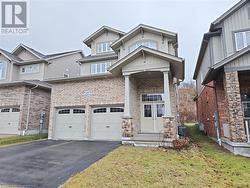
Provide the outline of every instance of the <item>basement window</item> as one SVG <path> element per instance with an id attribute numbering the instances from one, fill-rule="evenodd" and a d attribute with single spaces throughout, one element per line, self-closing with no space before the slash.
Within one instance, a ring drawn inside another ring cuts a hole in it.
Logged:
<path id="1" fill-rule="evenodd" d="M 20 108 L 12 108 L 12 112 L 20 112 Z"/>

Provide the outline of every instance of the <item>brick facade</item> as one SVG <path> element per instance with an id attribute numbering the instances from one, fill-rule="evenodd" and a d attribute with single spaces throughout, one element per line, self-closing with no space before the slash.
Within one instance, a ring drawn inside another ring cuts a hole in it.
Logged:
<path id="1" fill-rule="evenodd" d="M 17 86 L 5 87 L 1 88 L 0 97 L 0 107 L 4 108 L 5 107 L 20 107 L 19 129 L 20 132 L 26 128 L 28 106 L 30 87 L 24 85 L 22 86 Z M 29 126 L 28 124 L 30 130 L 39 130 L 40 120 L 40 114 L 41 112 L 45 112 L 45 125 L 44 129 L 48 128 L 49 117 L 50 101 L 50 91 L 48 90 L 44 90 L 39 88 L 35 88 L 37 89 L 32 90 L 30 107 L 29 124 Z"/>
<path id="2" fill-rule="evenodd" d="M 213 81 L 206 85 L 197 100 L 197 117 L 199 122 L 204 124 L 205 131 L 208 135 L 208 136 L 216 138 L 216 130 L 214 124 L 214 113 L 217 111 L 219 115 L 219 129 L 221 137 L 226 137 L 234 142 L 246 142 L 246 135 L 244 125 L 244 115 L 242 110 L 241 97 L 241 88 L 237 71 L 234 72 L 225 72 L 222 80 Z M 224 132 L 224 126 L 229 126 L 229 134 L 228 138 Z"/>

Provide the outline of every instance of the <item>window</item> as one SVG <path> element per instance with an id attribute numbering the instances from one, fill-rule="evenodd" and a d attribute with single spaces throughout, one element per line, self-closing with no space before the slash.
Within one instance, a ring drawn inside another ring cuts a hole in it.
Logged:
<path id="1" fill-rule="evenodd" d="M 151 105 L 144 105 L 144 117 L 152 117 L 152 114 Z"/>
<path id="2" fill-rule="evenodd" d="M 122 108 L 110 108 L 110 112 L 124 112 L 124 109 Z"/>
<path id="3" fill-rule="evenodd" d="M 70 109 L 62 109 L 64 110 L 59 110 L 58 114 L 70 114 Z"/>
<path id="4" fill-rule="evenodd" d="M 20 112 L 20 108 L 12 108 L 12 112 Z"/>
<path id="5" fill-rule="evenodd" d="M 144 102 L 155 101 L 159 101 L 159 102 L 163 101 L 163 94 L 143 94 L 142 97 L 142 101 Z"/>
<path id="6" fill-rule="evenodd" d="M 157 106 L 157 117 L 162 117 L 164 114 L 164 104 L 157 104 L 156 108 Z"/>
<path id="7" fill-rule="evenodd" d="M 31 65 L 21 66 L 21 72 L 22 74 L 33 73 L 38 73 L 39 71 L 39 64 L 34 64 L 36 65 Z"/>
<path id="8" fill-rule="evenodd" d="M 106 113 L 107 111 L 107 109 L 105 108 L 97 108 L 99 109 L 94 109 L 94 111 L 92 112 L 97 113 Z"/>
<path id="9" fill-rule="evenodd" d="M 7 65 L 5 62 L 0 62 L 0 80 L 5 79 L 6 79 Z"/>
<path id="10" fill-rule="evenodd" d="M 8 108 L 4 108 L 6 109 L 1 109 L 1 112 L 10 112 L 10 109 Z"/>
<path id="11" fill-rule="evenodd" d="M 106 73 L 109 71 L 107 69 L 111 66 L 111 62 L 107 62 L 105 63 L 91 64 L 91 74 L 95 74 Z"/>
<path id="12" fill-rule="evenodd" d="M 112 42 L 101 42 L 103 43 L 98 43 L 97 46 L 97 53 L 100 53 L 111 52 L 112 50 L 110 46 Z"/>
<path id="13" fill-rule="evenodd" d="M 81 109 L 73 109 L 73 114 L 84 114 L 85 112 L 85 110 Z"/>
<path id="14" fill-rule="evenodd" d="M 138 48 L 138 47 L 143 46 L 154 49 L 157 49 L 157 43 L 155 41 L 149 40 L 145 40 L 147 41 L 139 41 L 135 43 L 129 47 L 129 52 L 131 52 Z"/>
<path id="15" fill-rule="evenodd" d="M 250 46 L 250 31 L 246 31 L 242 32 L 239 32 L 235 33 L 235 37 L 236 51 L 238 51 L 248 46 L 249 44 Z"/>

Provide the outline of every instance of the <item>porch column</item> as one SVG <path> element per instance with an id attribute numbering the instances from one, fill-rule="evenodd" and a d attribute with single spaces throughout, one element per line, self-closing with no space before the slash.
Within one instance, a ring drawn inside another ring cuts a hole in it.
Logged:
<path id="1" fill-rule="evenodd" d="M 128 74 L 124 74 L 125 82 L 125 88 L 124 109 L 124 113 L 122 125 L 123 135 L 122 135 L 123 137 L 122 142 L 124 143 L 128 143 L 131 137 L 133 137 L 134 131 L 132 121 L 130 105 L 131 101 L 130 96 L 131 98 L 130 93 L 131 92 L 130 89 L 131 86 L 130 81 L 130 75 Z"/>
<path id="2" fill-rule="evenodd" d="M 125 97 L 124 112 L 124 117 L 131 117 L 130 104 L 130 75 L 124 75 L 125 79 Z"/>
<path id="3" fill-rule="evenodd" d="M 164 107 L 165 109 L 164 116 L 168 117 L 172 116 L 171 107 L 170 92 L 169 76 L 169 72 L 167 71 L 165 72 L 163 72 L 164 78 Z"/>
<path id="4" fill-rule="evenodd" d="M 237 71 L 233 71 L 231 72 L 225 72 L 224 79 L 224 86 L 226 99 L 227 105 L 227 109 L 229 117 L 229 126 L 231 141 L 236 142 L 245 142 L 247 141 L 245 129 L 244 124 L 244 116 L 242 108 L 241 96 L 240 91 L 240 85 Z"/>
<path id="5" fill-rule="evenodd" d="M 170 90 L 169 75 L 169 71 L 165 71 L 163 72 L 164 80 L 164 98 L 163 96 L 164 102 L 164 107 L 165 109 L 163 119 L 164 137 L 166 139 L 173 140 L 177 138 L 176 125 L 175 119 L 173 115 L 172 117 L 171 105 Z"/>

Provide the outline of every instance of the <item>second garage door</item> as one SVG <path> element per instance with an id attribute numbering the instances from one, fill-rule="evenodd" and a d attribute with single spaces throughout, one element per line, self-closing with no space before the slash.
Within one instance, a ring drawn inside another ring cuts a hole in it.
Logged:
<path id="1" fill-rule="evenodd" d="M 16 134 L 20 133 L 18 131 L 19 122 L 20 108 L 18 107 L 14 108 L 4 108 L 0 109 L 0 134 Z"/>
<path id="2" fill-rule="evenodd" d="M 124 109 L 121 107 L 101 107 L 99 108 L 93 108 L 92 111 L 91 134 L 91 138 L 95 140 L 121 140 L 122 136 L 122 118 Z"/>
<path id="3" fill-rule="evenodd" d="M 85 110 L 83 109 L 77 109 L 79 108 L 73 109 L 68 108 L 64 109 L 58 109 L 57 112 L 56 122 L 55 137 L 56 139 L 75 140 L 80 140 L 85 138 L 84 130 L 85 128 L 84 124 L 85 118 Z"/>

